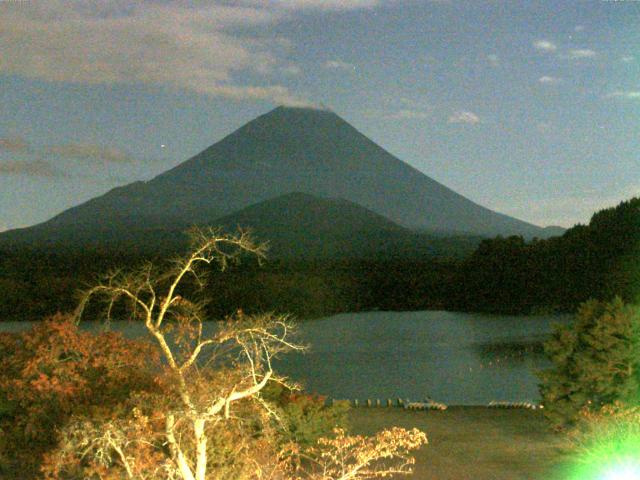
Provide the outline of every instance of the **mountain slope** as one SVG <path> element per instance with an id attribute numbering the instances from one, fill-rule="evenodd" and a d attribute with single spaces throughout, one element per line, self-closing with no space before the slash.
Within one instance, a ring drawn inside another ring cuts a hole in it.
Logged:
<path id="1" fill-rule="evenodd" d="M 219 219 L 215 223 L 230 232 L 240 227 L 249 228 L 258 240 L 269 242 L 269 258 L 315 258 L 328 259 L 351 258 L 383 258 L 398 257 L 409 258 L 439 256 L 464 256 L 471 253 L 480 241 L 480 237 L 440 238 L 414 232 L 398 225 L 381 216 L 354 203 L 341 199 L 326 199 L 296 192 L 261 202 Z"/>
<path id="2" fill-rule="evenodd" d="M 82 242 L 88 240 L 115 239 L 147 230 L 174 230 L 195 223 L 211 223 L 213 219 L 228 215 L 250 205 L 292 192 L 302 192 L 323 197 L 342 198 L 360 205 L 404 227 L 443 232 L 455 232 L 489 236 L 519 234 L 529 237 L 546 236 L 543 228 L 492 211 L 474 203 L 416 170 L 387 152 L 332 112 L 312 109 L 280 107 L 255 119 L 197 155 L 148 182 L 137 182 L 112 190 L 104 195 L 61 213 L 43 224 L 17 232 L 9 232 L 8 237 L 43 238 Z"/>

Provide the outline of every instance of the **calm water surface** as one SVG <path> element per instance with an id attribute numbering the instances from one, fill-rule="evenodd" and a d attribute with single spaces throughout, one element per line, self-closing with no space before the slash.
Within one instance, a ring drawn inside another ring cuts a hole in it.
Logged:
<path id="1" fill-rule="evenodd" d="M 303 383 L 308 390 L 337 398 L 382 399 L 399 397 L 419 401 L 427 396 L 450 405 L 485 404 L 492 400 L 521 401 L 539 401 L 535 370 L 547 367 L 549 363 L 532 346 L 548 337 L 553 323 L 565 323 L 571 319 L 566 316 L 498 316 L 439 311 L 418 312 L 372 312 L 344 314 L 301 323 L 299 327 L 299 340 L 311 346 L 306 354 L 290 354 L 276 362 L 278 371 Z M 134 336 L 141 331 L 141 325 L 124 324 L 114 327 Z M 0 323 L 0 329 L 5 331 L 27 328 L 24 323 Z"/>

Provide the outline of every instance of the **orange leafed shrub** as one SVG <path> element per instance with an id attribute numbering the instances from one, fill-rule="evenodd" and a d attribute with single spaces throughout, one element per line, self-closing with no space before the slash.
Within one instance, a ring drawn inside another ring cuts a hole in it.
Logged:
<path id="1" fill-rule="evenodd" d="M 428 443 L 425 433 L 417 429 L 408 430 L 398 427 L 392 427 L 368 437 L 360 435 L 347 435 L 343 429 L 335 429 L 333 436 L 319 439 L 316 447 L 310 450 L 306 456 L 311 462 L 303 463 L 294 476 L 295 480 L 360 480 L 380 478 L 388 478 L 398 475 L 411 474 L 416 459 L 409 453 Z"/>
<path id="2" fill-rule="evenodd" d="M 150 371 L 149 365 L 157 364 L 158 352 L 148 343 L 125 339 L 121 334 L 112 332 L 92 333 L 81 331 L 70 318 L 58 314 L 21 333 L 0 333 L 0 357 L 2 361 L 0 372 L 0 400 L 2 407 L 0 426 L 2 433 L 1 454 L 5 461 L 4 468 L 12 468 L 5 463 L 20 465 L 21 472 L 37 470 L 43 453 L 55 446 L 58 432 L 73 415 L 112 412 L 135 392 L 150 391 L 157 389 L 154 379 L 154 372 Z"/>

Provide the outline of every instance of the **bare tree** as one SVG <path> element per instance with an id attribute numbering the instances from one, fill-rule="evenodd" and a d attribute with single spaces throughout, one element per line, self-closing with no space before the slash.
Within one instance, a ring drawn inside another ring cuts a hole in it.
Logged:
<path id="1" fill-rule="evenodd" d="M 263 259 L 266 247 L 254 243 L 244 231 L 232 236 L 210 229 L 194 231 L 191 253 L 174 261 L 170 269 L 162 270 L 148 264 L 129 272 L 116 271 L 109 274 L 99 283 L 85 292 L 76 312 L 77 322 L 81 319 L 90 300 L 99 298 L 105 301 L 106 318 L 126 305 L 129 317 L 142 323 L 149 338 L 157 345 L 164 362 L 158 366 L 159 380 L 162 384 L 159 414 L 145 413 L 136 406 L 131 416 L 98 420 L 79 416 L 61 432 L 61 446 L 49 463 L 49 478 L 59 478 L 60 465 L 66 461 L 76 466 L 86 460 L 91 466 L 91 475 L 101 478 L 200 480 L 219 478 L 338 480 L 368 479 L 410 473 L 414 459 L 407 454 L 427 442 L 426 437 L 421 431 L 396 428 L 380 432 L 375 437 L 346 436 L 343 430 L 335 430 L 335 438 L 321 439 L 314 449 L 303 453 L 294 445 L 279 451 L 276 443 L 265 437 L 257 442 L 252 450 L 247 448 L 246 420 L 258 411 L 263 419 L 278 419 L 277 409 L 263 399 L 262 392 L 269 382 L 279 382 L 292 389 L 296 386 L 274 372 L 272 360 L 279 353 L 305 349 L 292 340 L 293 325 L 288 317 L 268 314 L 252 316 L 239 313 L 212 328 L 204 323 L 204 303 L 188 299 L 184 289 L 187 278 L 201 288 L 206 280 L 202 267 L 216 263 L 222 270 L 246 253 Z M 231 465 L 229 470 L 210 468 L 222 456 L 218 450 L 221 443 L 230 451 Z M 158 401 L 158 397 L 143 397 L 135 405 L 145 405 Z M 109 472 L 117 469 L 116 478 Z"/>
<path id="2" fill-rule="evenodd" d="M 272 365 L 272 358 L 283 351 L 302 350 L 303 347 L 291 341 L 292 324 L 287 317 L 270 315 L 252 316 L 242 315 L 222 323 L 213 333 L 205 334 L 203 304 L 185 299 L 178 293 L 181 286 L 189 275 L 199 286 L 205 285 L 201 266 L 216 263 L 223 269 L 245 252 L 263 259 L 265 250 L 264 245 L 255 244 L 245 232 L 232 236 L 210 230 L 194 230 L 192 252 L 176 260 L 169 272 L 157 271 L 151 263 L 129 273 L 114 272 L 84 294 L 76 314 L 79 321 L 90 299 L 100 296 L 107 303 L 106 312 L 109 319 L 116 303 L 124 299 L 133 318 L 143 323 L 149 335 L 159 347 L 174 385 L 177 398 L 166 413 L 163 434 L 178 477 L 184 480 L 205 480 L 207 476 L 207 465 L 212 453 L 208 447 L 207 427 L 232 418 L 233 404 L 245 399 L 252 399 L 274 414 L 267 403 L 261 400 L 260 391 L 271 381 L 286 383 L 286 379 L 275 375 Z M 205 380 L 213 369 L 200 367 L 206 364 L 229 368 L 213 382 Z M 131 467 L 123 460 L 129 478 L 134 478 Z M 111 435 L 107 444 L 113 447 L 116 436 Z M 118 457 L 125 460 L 126 456 L 121 450 Z M 185 438 L 185 432 L 189 432 L 192 438 Z M 178 425 L 181 433 L 177 434 Z"/>

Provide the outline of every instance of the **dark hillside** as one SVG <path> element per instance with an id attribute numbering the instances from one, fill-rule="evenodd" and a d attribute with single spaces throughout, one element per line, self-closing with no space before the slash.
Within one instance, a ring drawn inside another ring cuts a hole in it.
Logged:
<path id="1" fill-rule="evenodd" d="M 335 259 L 384 259 L 397 258 L 412 259 L 436 257 L 463 257 L 471 254 L 482 238 L 469 236 L 445 237 L 417 233 L 394 223 L 384 217 L 347 200 L 339 199 L 327 199 L 297 192 L 264 201 L 217 220 L 216 224 L 231 232 L 239 227 L 251 229 L 256 238 L 269 242 L 269 258 L 274 259 Z"/>
<path id="2" fill-rule="evenodd" d="M 473 255 L 462 264 L 452 285 L 453 289 L 448 302 L 448 308 L 468 310 L 519 313 L 552 310 L 571 311 L 580 303 L 590 298 L 608 300 L 618 294 L 628 303 L 640 301 L 640 198 L 633 198 L 614 207 L 601 210 L 593 215 L 588 225 L 577 225 L 565 232 L 561 237 L 526 242 L 520 237 L 499 238 L 483 241 Z"/>

